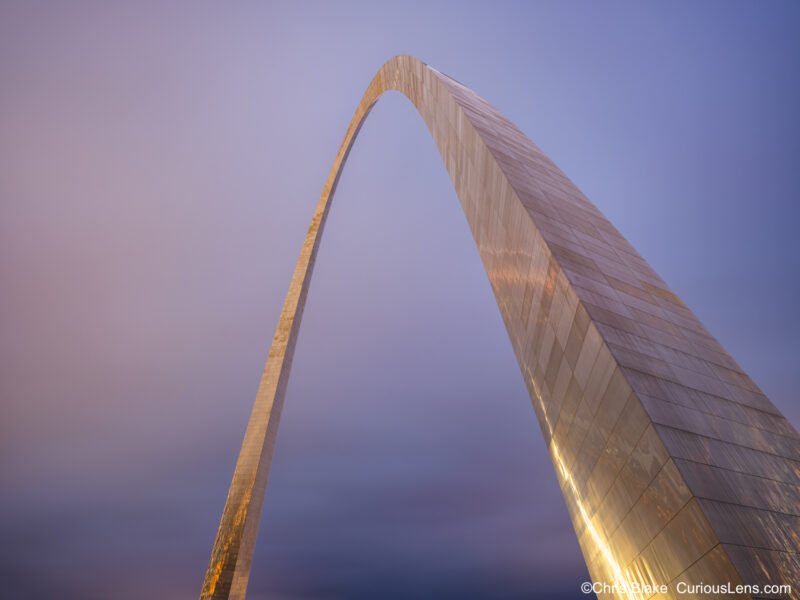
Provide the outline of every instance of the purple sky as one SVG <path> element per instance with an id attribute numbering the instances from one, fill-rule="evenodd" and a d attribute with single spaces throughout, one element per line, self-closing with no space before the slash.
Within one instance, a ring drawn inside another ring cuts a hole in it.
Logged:
<path id="1" fill-rule="evenodd" d="M 547 153 L 651 263 L 797 427 L 800 423 L 800 357 L 798 203 L 800 196 L 800 5 L 792 2 L 536 3 L 321 2 L 51 3 L 4 1 L 0 7 L 0 570 L 4 592 L 15 598 L 81 600 L 194 598 L 198 594 L 259 377 L 300 245 L 342 135 L 370 78 L 392 54 L 412 54 L 468 85 L 497 107 Z M 578 584 L 588 576 L 497 307 L 445 169 L 422 121 L 405 98 L 390 93 L 372 110 L 343 173 L 323 240 L 297 349 L 253 566 L 249 598 L 581 598 Z"/>

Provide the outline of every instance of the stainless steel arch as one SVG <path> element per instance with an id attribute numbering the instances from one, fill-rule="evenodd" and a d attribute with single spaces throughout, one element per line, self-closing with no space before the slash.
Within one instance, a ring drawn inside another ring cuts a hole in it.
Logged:
<path id="1" fill-rule="evenodd" d="M 294 273 L 254 403 L 200 598 L 244 598 L 265 490 L 295 344 L 321 234 L 340 173 L 363 120 L 385 90 L 398 90 L 410 99 L 426 122 L 453 182 L 485 266 L 542 429 L 592 579 L 618 587 L 600 597 L 648 598 L 644 586 L 667 585 L 666 598 L 677 594 L 677 583 L 800 583 L 800 436 L 688 309 L 606 219 L 531 141 L 491 106 L 466 87 L 410 56 L 389 59 L 370 83 L 347 130 L 319 200 Z"/>

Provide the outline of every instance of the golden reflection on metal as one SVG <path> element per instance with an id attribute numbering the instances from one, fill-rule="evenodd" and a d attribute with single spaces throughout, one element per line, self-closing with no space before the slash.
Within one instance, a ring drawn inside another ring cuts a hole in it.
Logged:
<path id="1" fill-rule="evenodd" d="M 383 92 L 396 89 L 409 98 L 427 124 L 453 182 L 488 275 L 543 432 L 592 580 L 617 587 L 599 597 L 646 598 L 636 586 L 667 586 L 656 598 L 678 598 L 677 584 L 800 584 L 800 438 L 799 434 L 634 249 L 544 154 L 500 113 L 466 87 L 410 56 L 397 56 L 383 66 L 367 88 L 338 151 L 302 247 L 254 403 L 204 583 L 201 599 L 244 599 L 260 515 L 294 348 L 320 237 L 341 169 L 365 116 Z M 800 590 L 774 597 L 800 598 Z M 750 598 L 747 593 L 725 597 Z"/>

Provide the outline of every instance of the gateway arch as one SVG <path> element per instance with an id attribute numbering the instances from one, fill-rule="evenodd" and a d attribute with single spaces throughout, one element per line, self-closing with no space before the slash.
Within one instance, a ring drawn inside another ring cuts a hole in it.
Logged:
<path id="1" fill-rule="evenodd" d="M 719 593 L 687 593 L 687 585 L 753 585 L 725 598 L 800 598 L 800 434 L 638 253 L 572 183 L 521 131 L 470 89 L 411 56 L 389 59 L 370 83 L 346 132 L 312 218 L 279 320 L 242 445 L 203 586 L 201 599 L 244 599 L 268 475 L 302 313 L 322 232 L 339 175 L 360 127 L 375 102 L 387 90 L 399 90 L 414 104 L 428 127 L 454 185 L 490 281 L 541 428 L 592 580 L 608 585 L 599 598 L 648 598 L 657 586 L 667 586 L 658 598 L 721 597 Z M 766 585 L 793 584 L 792 591 L 764 592 Z"/>

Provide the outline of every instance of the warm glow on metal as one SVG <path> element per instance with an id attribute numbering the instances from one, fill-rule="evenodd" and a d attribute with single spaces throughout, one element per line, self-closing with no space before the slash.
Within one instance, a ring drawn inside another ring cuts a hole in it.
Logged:
<path id="1" fill-rule="evenodd" d="M 677 583 L 795 583 L 800 581 L 800 538 L 784 533 L 800 529 L 800 435 L 627 241 L 539 149 L 499 112 L 469 89 L 412 57 L 398 56 L 387 62 L 370 83 L 345 134 L 309 227 L 278 324 L 245 435 L 203 587 L 201 599 L 244 599 L 266 484 L 297 335 L 320 238 L 341 169 L 361 125 L 373 104 L 388 89 L 400 91 L 412 102 L 427 125 L 455 187 L 494 292 L 550 452 L 592 579 L 616 587 L 600 597 L 644 598 L 636 586 L 668 586 L 672 598 Z"/>

